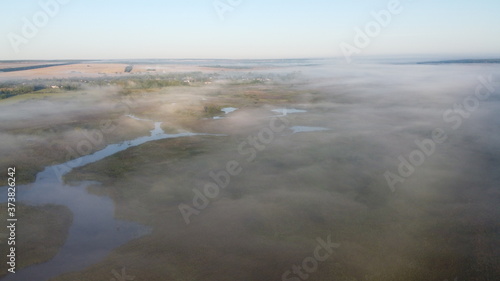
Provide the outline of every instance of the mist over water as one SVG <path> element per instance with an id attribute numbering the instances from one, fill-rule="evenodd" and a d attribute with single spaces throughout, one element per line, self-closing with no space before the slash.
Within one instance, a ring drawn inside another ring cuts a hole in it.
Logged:
<path id="1" fill-rule="evenodd" d="M 194 280 L 304 280 L 293 274 L 283 279 L 283 273 L 313 254 L 318 236 L 341 245 L 313 272 L 308 273 L 308 280 L 421 280 L 424 275 L 429 280 L 491 280 L 500 275 L 500 66 L 495 64 L 452 64 L 436 65 L 359 63 L 347 65 L 342 63 L 320 61 L 312 65 L 303 65 L 252 71 L 252 75 L 283 75 L 293 73 L 293 79 L 280 81 L 279 87 L 261 85 L 239 92 L 232 87 L 228 95 L 222 91 L 230 84 L 225 81 L 204 87 L 181 87 L 135 99 L 130 111 L 117 110 L 116 88 L 88 88 L 81 99 L 66 100 L 27 101 L 9 106 L 1 105 L 2 126 L 0 155 L 10 155 L 15 151 L 21 153 L 32 143 L 54 142 L 57 136 L 63 144 L 75 147 L 82 135 L 71 124 L 105 112 L 113 115 L 117 130 L 104 135 L 104 141 L 93 148 L 98 151 L 104 147 L 169 129 L 187 138 L 166 139 L 159 135 L 155 140 L 118 153 L 112 153 L 83 168 L 81 175 L 103 179 L 102 188 L 115 203 L 117 215 L 152 227 L 152 233 L 119 249 L 120 253 L 101 258 L 107 263 L 123 265 L 139 280 L 175 280 L 178 275 Z M 211 174 L 224 170 L 229 161 L 237 161 L 242 171 L 229 179 L 228 183 L 208 205 L 189 217 L 190 223 L 186 224 L 178 204 L 187 204 L 193 208 L 194 188 L 203 193 L 205 184 L 217 182 Z M 219 118 L 200 118 L 195 122 L 185 122 L 188 111 L 216 104 L 220 107 Z M 50 134 L 37 135 L 18 129 L 27 120 L 35 127 L 50 123 L 57 128 Z M 115 171 L 116 156 L 128 171 L 119 176 L 99 171 L 96 167 Z M 301 92 L 286 102 L 276 102 L 272 97 L 284 95 L 288 89 Z M 258 95 L 258 102 L 241 104 L 237 98 Z M 285 129 L 273 131 L 272 118 L 284 123 Z M 99 129 L 91 125 L 79 129 L 89 136 Z M 100 270 L 98 265 L 85 270 L 84 277 Z M 245 75 L 247 70 L 224 75 Z M 70 280 L 78 273 L 55 280 Z M 266 140 L 254 146 L 250 139 L 260 140 Z M 99 124 L 100 117 L 86 123 Z M 103 275 L 113 277 L 107 270 Z"/>

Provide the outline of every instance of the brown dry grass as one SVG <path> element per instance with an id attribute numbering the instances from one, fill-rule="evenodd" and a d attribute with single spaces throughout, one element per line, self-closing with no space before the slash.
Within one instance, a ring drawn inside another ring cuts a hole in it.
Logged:
<path id="1" fill-rule="evenodd" d="M 5 79 L 9 78 L 13 79 L 14 78 L 35 79 L 36 78 L 50 78 L 54 77 L 63 78 L 73 77 L 88 76 L 96 77 L 103 74 L 98 73 L 103 73 L 108 75 L 122 73 L 127 65 L 123 64 L 72 64 L 70 65 L 54 66 L 50 67 L 35 69 L 1 73 L 0 77 Z"/>
<path id="2" fill-rule="evenodd" d="M 0 62 L 0 69 L 10 68 L 25 67 L 36 66 L 40 65 L 47 64 L 46 62 L 32 62 L 26 61 L 28 62 Z"/>
<path id="3" fill-rule="evenodd" d="M 19 71 L 0 73 L 0 80 L 23 79 L 50 78 L 56 77 L 59 78 L 84 77 L 98 77 L 106 75 L 111 76 L 127 75 L 130 73 L 125 73 L 124 71 L 127 64 L 99 63 L 82 63 L 80 64 L 76 64 L 57 66 Z M 153 73 L 160 74 L 165 73 L 188 72 L 212 72 L 221 70 L 205 67 L 182 65 L 163 65 L 135 65 L 131 73 Z M 19 63 L 6 63 L 4 64 L 0 64 L 0 68 L 20 67 L 44 64 L 46 63 L 33 64 Z M 149 69 L 155 69 L 155 71 L 146 71 Z"/>

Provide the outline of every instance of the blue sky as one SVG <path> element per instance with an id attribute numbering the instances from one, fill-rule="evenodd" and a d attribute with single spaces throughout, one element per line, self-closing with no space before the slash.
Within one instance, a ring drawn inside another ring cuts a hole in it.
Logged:
<path id="1" fill-rule="evenodd" d="M 1 0 L 0 5 L 0 59 L 106 59 L 139 58 L 280 58 L 335 57 L 344 55 L 339 46 L 343 42 L 358 49 L 357 55 L 386 55 L 433 54 L 475 56 L 500 56 L 500 1 L 496 0 L 399 0 L 402 10 L 399 14 L 393 14 L 390 23 L 370 39 L 369 45 L 358 48 L 354 42 L 357 27 L 364 31 L 367 24 L 374 20 L 371 14 L 387 8 L 388 3 L 395 0 L 291 0 L 287 1 L 257 0 L 153 0 L 149 1 L 105 0 L 59 0 L 65 5 L 53 0 Z M 57 3 L 58 9 L 52 16 L 44 17 L 46 13 L 40 3 Z M 26 24 L 35 24 L 37 16 L 39 26 L 35 32 L 23 34 Z M 220 16 L 213 4 L 218 2 L 221 7 L 232 7 Z"/>

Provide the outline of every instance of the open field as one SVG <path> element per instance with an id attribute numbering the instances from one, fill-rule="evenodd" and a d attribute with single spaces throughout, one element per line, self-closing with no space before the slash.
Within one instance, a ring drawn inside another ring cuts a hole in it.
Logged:
<path id="1" fill-rule="evenodd" d="M 91 78 L 112 76 L 111 77 L 135 74 L 153 74 L 200 72 L 211 72 L 224 70 L 235 71 L 261 70 L 272 69 L 272 67 L 249 67 L 242 68 L 216 65 L 212 66 L 208 65 L 162 64 L 133 64 L 133 69 L 129 72 L 125 72 L 126 67 L 132 64 L 124 63 L 107 63 L 95 61 L 90 61 L 79 63 L 77 62 L 69 64 L 17 71 L 9 72 L 1 72 L 1 69 L 29 67 L 33 66 L 49 64 L 49 62 L 27 63 L 14 63 L 0 62 L 0 82 L 15 79 L 48 79 L 56 77 L 59 78 L 69 78 L 84 77 Z"/>

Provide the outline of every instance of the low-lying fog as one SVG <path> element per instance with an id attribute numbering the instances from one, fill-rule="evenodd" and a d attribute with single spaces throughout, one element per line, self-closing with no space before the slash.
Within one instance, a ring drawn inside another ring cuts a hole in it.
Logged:
<path id="1" fill-rule="evenodd" d="M 241 91 L 226 81 L 198 87 L 166 87 L 160 92 L 120 96 L 115 87 L 87 88 L 70 98 L 56 97 L 12 103 L 0 103 L 0 156 L 10 158 L 2 163 L 2 169 L 30 158 L 54 157 L 52 164 L 64 162 L 70 158 L 64 148 L 77 146 L 82 137 L 102 132 L 103 140 L 91 148 L 95 151 L 105 146 L 149 134 L 155 124 L 137 119 L 142 118 L 160 122 L 167 133 L 193 132 L 225 135 L 151 142 L 93 164 L 78 175 L 102 182 L 96 189 L 115 200 L 117 218 L 136 221 L 152 227 L 152 233 L 121 247 L 95 266 L 55 280 L 72 280 L 78 276 L 106 280 L 113 278 L 112 269 L 124 267 L 138 280 L 437 280 L 494 280 L 500 276 L 500 67 L 496 65 L 372 65 L 355 64 L 312 66 L 278 70 L 282 73 L 300 70 L 288 83 L 254 85 Z M 238 109 L 214 114 L 225 118 L 206 118 L 207 104 Z M 322 259 L 315 254 L 319 239 L 339 244 L 335 248 L 321 250 Z M 125 163 L 123 173 L 111 174 L 105 170 L 116 172 L 114 157 Z M 112 124 L 114 130 L 104 133 L 103 124 Z M 45 146 L 55 151 L 38 151 L 32 147 Z M 293 90 L 297 95 L 286 96 Z M 38 154 L 26 156 L 27 151 Z"/>

